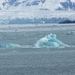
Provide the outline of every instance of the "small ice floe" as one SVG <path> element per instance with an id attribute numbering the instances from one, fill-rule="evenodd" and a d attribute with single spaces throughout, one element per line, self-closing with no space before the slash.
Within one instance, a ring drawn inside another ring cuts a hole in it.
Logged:
<path id="1" fill-rule="evenodd" d="M 18 44 L 6 43 L 2 43 L 4 44 L 0 44 L 0 48 L 11 48 L 20 47 L 20 45 Z"/>
<path id="2" fill-rule="evenodd" d="M 18 53 L 18 51 L 14 51 L 16 50 L 12 51 L 14 53 Z"/>
<path id="3" fill-rule="evenodd" d="M 20 48 L 32 48 L 32 45 L 26 45 L 24 46 L 20 46 Z"/>
<path id="4" fill-rule="evenodd" d="M 1 35 L 0 38 L 2 38 Z"/>
<path id="5" fill-rule="evenodd" d="M 36 42 L 33 46 L 35 48 L 50 48 L 53 47 L 51 48 L 60 47 L 58 48 L 65 47 L 70 47 L 66 44 L 65 44 L 56 38 L 56 35 L 51 33 L 51 34 L 48 35 L 42 38 Z"/>
<path id="6" fill-rule="evenodd" d="M 69 35 L 75 35 L 75 31 L 70 31 L 66 34 Z"/>

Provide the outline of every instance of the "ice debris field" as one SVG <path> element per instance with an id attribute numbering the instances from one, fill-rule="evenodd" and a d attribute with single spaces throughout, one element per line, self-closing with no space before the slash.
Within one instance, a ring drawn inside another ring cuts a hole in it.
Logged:
<path id="1" fill-rule="evenodd" d="M 65 44 L 56 38 L 56 34 L 52 34 L 52 33 L 42 38 L 37 41 L 36 42 L 35 44 L 31 45 L 30 49 L 31 48 L 53 48 L 60 47 L 58 48 L 63 47 L 69 47 L 69 45 Z M 2 43 L 4 44 L 0 44 L 0 48 L 11 48 L 20 47 L 22 46 L 18 44 L 8 43 Z"/>

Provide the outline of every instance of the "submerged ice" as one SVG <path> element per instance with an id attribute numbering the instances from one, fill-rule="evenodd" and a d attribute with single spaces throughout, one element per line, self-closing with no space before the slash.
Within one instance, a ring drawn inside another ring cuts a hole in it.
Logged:
<path id="1" fill-rule="evenodd" d="M 10 48 L 19 47 L 21 45 L 17 44 L 7 43 L 2 43 L 4 44 L 0 44 L 0 48 Z"/>
<path id="2" fill-rule="evenodd" d="M 48 35 L 44 37 L 39 40 L 34 44 L 34 48 L 44 48 L 57 47 L 65 47 L 69 46 L 65 44 L 56 38 L 56 35 L 51 33 L 51 34 Z"/>

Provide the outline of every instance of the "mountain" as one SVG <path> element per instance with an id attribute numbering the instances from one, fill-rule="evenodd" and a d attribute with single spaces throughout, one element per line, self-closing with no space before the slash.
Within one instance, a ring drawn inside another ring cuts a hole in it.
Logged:
<path id="1" fill-rule="evenodd" d="M 28 8 L 33 9 L 46 10 L 75 10 L 75 0 L 1 0 L 0 3 L 0 10 L 21 10 L 30 9 Z"/>
<path id="2" fill-rule="evenodd" d="M 68 0 L 64 2 L 60 2 L 60 4 L 61 4 L 63 8 L 60 7 L 59 6 L 57 10 L 70 10 L 68 11 L 72 10 L 75 10 L 75 2 L 70 1 L 72 0 Z"/>

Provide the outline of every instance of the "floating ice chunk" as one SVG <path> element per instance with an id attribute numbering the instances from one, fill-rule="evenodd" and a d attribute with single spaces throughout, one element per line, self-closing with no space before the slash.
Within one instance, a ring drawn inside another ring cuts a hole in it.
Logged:
<path id="1" fill-rule="evenodd" d="M 75 35 L 75 31 L 70 31 L 66 34 L 69 35 Z"/>
<path id="2" fill-rule="evenodd" d="M 44 48 L 57 47 L 65 47 L 69 46 L 65 44 L 60 41 L 56 38 L 56 35 L 51 33 L 51 34 L 48 35 L 44 37 L 39 40 L 34 44 L 34 48 Z"/>
<path id="3" fill-rule="evenodd" d="M 18 44 L 6 43 L 2 43 L 4 44 L 0 44 L 0 48 L 9 48 L 20 47 L 20 45 Z"/>

